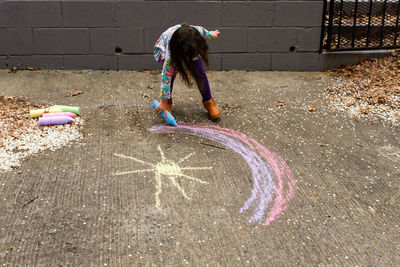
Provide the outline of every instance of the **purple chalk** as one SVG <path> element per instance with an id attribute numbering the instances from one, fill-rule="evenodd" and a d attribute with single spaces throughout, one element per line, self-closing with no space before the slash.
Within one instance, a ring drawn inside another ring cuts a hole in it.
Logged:
<path id="1" fill-rule="evenodd" d="M 77 117 L 77 114 L 76 114 L 69 112 L 56 112 L 54 113 L 43 113 L 42 117 L 50 117 L 63 116 L 67 116 L 73 118 Z"/>
<path id="2" fill-rule="evenodd" d="M 57 116 L 53 117 L 40 117 L 39 120 L 39 124 L 40 126 L 51 125 L 56 125 L 67 124 L 73 122 L 74 120 L 73 118 L 66 116 Z"/>

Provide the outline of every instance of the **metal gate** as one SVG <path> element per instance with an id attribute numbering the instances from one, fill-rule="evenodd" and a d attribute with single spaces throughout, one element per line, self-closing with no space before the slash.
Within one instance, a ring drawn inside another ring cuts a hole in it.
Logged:
<path id="1" fill-rule="evenodd" d="M 376 49 L 387 49 L 400 48 L 399 23 L 400 0 L 324 0 L 321 36 L 320 51 L 326 50 L 327 51 L 363 50 Z"/>

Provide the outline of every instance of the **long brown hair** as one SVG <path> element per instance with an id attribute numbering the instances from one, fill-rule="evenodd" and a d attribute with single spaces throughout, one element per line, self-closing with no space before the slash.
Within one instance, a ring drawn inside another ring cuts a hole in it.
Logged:
<path id="1" fill-rule="evenodd" d="M 171 55 L 171 65 L 174 72 L 181 74 L 182 79 L 187 86 L 191 87 L 192 83 L 188 75 L 188 72 L 194 77 L 196 81 L 200 79 L 200 75 L 196 70 L 195 65 L 193 59 L 200 56 L 199 60 L 203 60 L 209 67 L 208 50 L 208 45 L 204 37 L 200 34 L 198 30 L 192 27 L 186 23 L 181 24 L 182 27 L 175 31 L 170 41 L 169 46 L 170 51 Z"/>

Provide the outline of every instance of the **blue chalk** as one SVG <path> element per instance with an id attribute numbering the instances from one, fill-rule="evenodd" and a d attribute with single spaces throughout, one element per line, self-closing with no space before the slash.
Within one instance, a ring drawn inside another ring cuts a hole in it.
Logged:
<path id="1" fill-rule="evenodd" d="M 178 126 L 174 117 L 166 110 L 167 116 L 167 120 L 166 118 L 167 123 L 168 123 L 173 126 Z M 153 109 L 158 108 L 156 107 L 160 104 L 159 103 L 156 99 L 152 104 Z M 159 115 L 161 115 L 164 120 L 165 118 L 165 116 L 163 112 Z"/>

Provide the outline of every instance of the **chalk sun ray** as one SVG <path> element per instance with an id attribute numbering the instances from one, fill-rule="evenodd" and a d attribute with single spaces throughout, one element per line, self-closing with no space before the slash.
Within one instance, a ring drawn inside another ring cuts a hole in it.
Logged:
<path id="1" fill-rule="evenodd" d="M 193 180 L 203 184 L 208 184 L 208 182 L 200 180 L 200 179 L 186 175 L 182 174 L 181 176 L 191 180 Z"/>
<path id="2" fill-rule="evenodd" d="M 112 174 L 115 175 L 117 176 L 120 175 L 131 174 L 136 173 L 149 172 L 154 170 L 152 169 L 149 169 L 145 170 L 141 170 L 125 171 L 119 171 Z"/>
<path id="3" fill-rule="evenodd" d="M 115 153 L 114 155 L 119 157 L 133 160 L 146 165 L 153 166 L 154 168 L 154 164 L 148 163 L 138 159 L 131 156 L 127 156 L 122 154 L 119 154 Z"/>
<path id="4" fill-rule="evenodd" d="M 196 153 L 194 152 L 190 154 L 184 158 L 180 159 L 178 162 L 178 164 L 181 163 L 189 158 Z"/>

